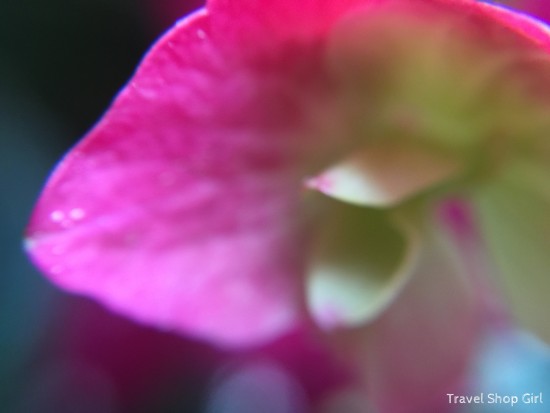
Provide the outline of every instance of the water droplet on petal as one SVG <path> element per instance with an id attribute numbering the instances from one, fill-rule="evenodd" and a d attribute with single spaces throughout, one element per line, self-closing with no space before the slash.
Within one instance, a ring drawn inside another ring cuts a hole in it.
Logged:
<path id="1" fill-rule="evenodd" d="M 63 221 L 65 217 L 64 211 L 56 210 L 50 214 L 50 219 L 54 222 L 59 223 Z"/>
<path id="2" fill-rule="evenodd" d="M 206 39 L 206 32 L 205 34 L 204 30 L 200 29 L 196 32 L 198 38 L 202 40 Z"/>

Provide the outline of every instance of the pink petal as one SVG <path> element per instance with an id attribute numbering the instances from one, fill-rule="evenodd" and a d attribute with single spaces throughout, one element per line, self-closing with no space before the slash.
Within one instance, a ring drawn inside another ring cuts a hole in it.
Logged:
<path id="1" fill-rule="evenodd" d="M 225 27 L 230 36 L 235 36 L 234 41 L 244 40 L 247 46 L 254 48 L 268 44 L 279 43 L 289 40 L 296 42 L 311 40 L 319 40 L 318 36 L 326 33 L 336 21 L 344 15 L 359 7 L 364 8 L 370 3 L 378 3 L 379 0 L 372 2 L 364 0 L 304 0 L 299 3 L 288 0 L 243 0 L 239 1 L 229 0 L 208 0 L 207 6 L 219 25 Z M 245 37 L 254 34 L 254 41 L 250 43 L 250 37 L 246 43 Z M 240 48 L 245 51 L 250 48 Z M 235 21 L 240 22 L 236 26 Z"/>
<path id="2" fill-rule="evenodd" d="M 528 15 L 502 6 L 480 2 L 479 7 L 486 15 L 515 31 L 542 47 L 547 51 L 550 51 L 550 28 L 544 23 Z"/>
<path id="3" fill-rule="evenodd" d="M 28 229 L 28 248 L 34 260 L 55 282 L 68 289 L 98 298 L 109 306 L 138 320 L 231 345 L 251 343 L 268 339 L 289 328 L 299 317 L 299 277 L 303 263 L 301 229 L 295 220 L 300 188 L 290 161 L 294 136 L 290 131 L 300 133 L 300 113 L 294 106 L 283 104 L 289 86 L 274 76 L 259 79 L 255 73 L 236 72 L 218 51 L 209 35 L 209 20 L 203 11 L 179 25 L 155 46 L 134 77 L 96 127 L 62 162 L 54 172 L 39 201 Z"/>
<path id="4" fill-rule="evenodd" d="M 528 12 L 529 14 L 548 22 L 550 21 L 550 3 L 546 0 L 517 0 L 512 3 L 515 7 Z"/>
<path id="5" fill-rule="evenodd" d="M 303 0 L 298 4 L 291 0 L 207 0 L 207 6 L 216 18 L 216 24 L 224 27 L 230 37 L 234 36 L 235 44 L 245 52 L 260 46 L 271 45 L 290 40 L 294 42 L 310 40 L 328 34 L 335 22 L 359 9 L 376 8 L 412 9 L 430 7 L 451 12 L 458 16 L 462 15 L 466 17 L 478 15 L 485 15 L 494 22 L 499 22 L 548 49 L 550 45 L 549 29 L 545 24 L 519 12 L 501 6 L 473 0 L 338 0 Z M 250 47 L 242 48 L 243 41 Z M 254 36 L 254 42 L 250 42 L 250 36 Z"/>

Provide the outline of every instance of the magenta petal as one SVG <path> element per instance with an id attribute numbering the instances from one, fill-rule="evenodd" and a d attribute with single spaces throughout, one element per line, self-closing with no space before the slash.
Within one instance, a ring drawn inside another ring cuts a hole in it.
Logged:
<path id="1" fill-rule="evenodd" d="M 287 149 L 280 128 L 294 125 L 290 119 L 280 122 L 285 114 L 272 111 L 270 118 L 254 110 L 256 89 L 253 76 L 233 76 L 208 39 L 209 22 L 204 12 L 199 12 L 178 26 L 155 46 L 134 77 L 99 124 L 61 163 L 46 186 L 33 215 L 27 234 L 29 251 L 34 261 L 57 283 L 69 290 L 95 297 L 114 309 L 141 321 L 230 345 L 250 344 L 268 339 L 291 327 L 299 316 L 299 275 L 302 271 L 301 232 L 295 220 L 299 181 L 290 177 Z"/>
<path id="2" fill-rule="evenodd" d="M 207 7 L 217 19 L 217 23 L 224 26 L 235 36 L 243 38 L 249 35 L 254 34 L 254 42 L 246 43 L 250 47 L 268 44 L 274 41 L 278 42 L 290 39 L 295 42 L 313 39 L 317 36 L 325 34 L 337 20 L 358 7 L 366 7 L 370 1 L 362 0 L 304 0 L 299 2 L 288 0 L 208 0 Z M 238 25 L 233 23 L 239 21 Z"/>
<path id="3" fill-rule="evenodd" d="M 413 11 L 431 8 L 435 10 L 448 11 L 464 16 L 480 14 L 487 14 L 491 20 L 499 21 L 532 39 L 542 36 L 541 28 L 536 29 L 536 23 L 527 21 L 519 13 L 496 6 L 483 4 L 476 0 L 313 0 L 303 0 L 298 3 L 292 0 L 207 0 L 207 7 L 212 13 L 217 25 L 223 26 L 229 37 L 234 36 L 233 41 L 242 42 L 248 46 L 244 49 L 240 43 L 237 47 L 246 52 L 251 48 L 278 45 L 286 40 L 295 43 L 301 41 L 318 40 L 320 36 L 326 36 L 338 20 L 358 10 L 382 8 Z M 251 35 L 255 41 L 250 42 Z"/>
<path id="4" fill-rule="evenodd" d="M 486 13 L 489 17 L 519 33 L 523 36 L 537 44 L 546 51 L 550 51 L 550 29 L 547 24 L 540 21 L 529 15 L 518 12 L 498 5 L 480 2 L 479 6 L 482 11 Z"/>

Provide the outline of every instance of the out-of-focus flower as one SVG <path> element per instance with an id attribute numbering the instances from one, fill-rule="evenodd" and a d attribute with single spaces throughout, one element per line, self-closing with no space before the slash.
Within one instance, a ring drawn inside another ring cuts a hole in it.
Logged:
<path id="1" fill-rule="evenodd" d="M 477 299 L 470 250 L 462 247 L 469 233 L 459 231 L 462 224 L 439 219 L 449 197 L 468 205 L 484 236 L 470 240 L 490 252 L 517 319 L 547 339 L 548 253 L 549 165 L 550 37 L 545 26 L 511 10 L 471 0 L 310 0 L 303 2 L 256 0 L 211 0 L 206 8 L 181 21 L 152 50 L 102 120 L 62 161 L 43 192 L 29 226 L 27 247 L 36 263 L 57 283 L 70 290 L 96 297 L 112 308 L 141 321 L 231 346 L 266 342 L 311 318 L 325 330 L 351 330 L 338 336 L 336 346 L 355 359 L 377 405 L 390 412 L 435 410 L 434 387 L 449 389 L 467 357 L 476 329 Z"/>
<path id="2" fill-rule="evenodd" d="M 65 309 L 40 361 L 34 362 L 32 374 L 26 380 L 17 408 L 12 412 L 61 412 L 70 411 L 133 412 L 166 411 L 219 413 L 232 411 L 249 412 L 260 403 L 266 404 L 270 398 L 280 398 L 280 403 L 275 400 L 264 410 L 281 413 L 289 406 L 293 406 L 293 413 L 309 411 L 336 395 L 353 383 L 353 372 L 322 340 L 304 330 L 294 331 L 264 346 L 252 349 L 230 351 L 217 349 L 200 342 L 174 334 L 151 329 L 108 311 L 87 300 L 72 299 L 65 303 Z M 234 400 L 226 406 L 220 406 L 229 399 Z"/>
<path id="3" fill-rule="evenodd" d="M 476 359 L 471 385 L 470 394 L 489 393 L 504 395 L 518 395 L 518 403 L 512 404 L 502 404 L 496 408 L 494 404 L 481 404 L 466 406 L 457 410 L 462 413 L 490 413 L 495 412 L 544 413 L 547 409 L 545 397 L 550 391 L 550 351 L 548 347 L 528 334 L 505 328 L 493 331 L 485 338 Z M 542 404 L 540 399 L 542 393 Z"/>

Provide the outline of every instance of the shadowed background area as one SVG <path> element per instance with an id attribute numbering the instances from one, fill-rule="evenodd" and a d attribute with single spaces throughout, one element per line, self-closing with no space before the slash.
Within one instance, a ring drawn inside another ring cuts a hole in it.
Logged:
<path id="1" fill-rule="evenodd" d="M 216 352 L 205 346 L 145 328 L 113 315 L 88 300 L 69 296 L 49 284 L 28 262 L 22 250 L 22 233 L 41 187 L 50 170 L 69 147 L 86 132 L 106 109 L 117 90 L 127 81 L 140 58 L 157 36 L 174 22 L 177 17 L 197 7 L 197 1 L 169 1 L 55 0 L 48 2 L 30 0 L 21 2 L 5 1 L 0 4 L 0 187 L 2 191 L 0 207 L 1 276 L 0 283 L 0 410 L 4 412 L 78 412 L 198 411 L 202 389 L 206 386 L 207 372 L 212 370 Z"/>
<path id="2" fill-rule="evenodd" d="M 100 412 L 104 413 L 177 412 L 238 413 L 256 412 L 262 403 L 269 403 L 269 413 L 300 413 L 306 411 L 305 400 L 337 376 L 330 367 L 327 378 L 319 379 L 323 374 L 322 354 L 311 354 L 310 346 L 292 343 L 292 352 L 286 348 L 287 338 L 269 348 L 247 354 L 227 354 L 203 344 L 141 326 L 112 314 L 90 300 L 65 294 L 51 285 L 29 263 L 22 250 L 22 233 L 41 187 L 50 170 L 71 145 L 85 133 L 106 109 L 115 94 L 130 77 L 138 62 L 154 40 L 180 16 L 201 5 L 199 0 L 5 0 L 0 3 L 0 315 L 0 411 L 8 413 L 39 413 Z M 550 404 L 550 359 L 547 349 L 522 336 L 496 334 L 488 337 L 472 370 L 471 391 L 511 393 L 543 392 Z M 518 406 L 475 406 L 462 412 L 543 412 L 544 406 Z"/>

